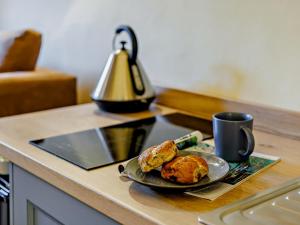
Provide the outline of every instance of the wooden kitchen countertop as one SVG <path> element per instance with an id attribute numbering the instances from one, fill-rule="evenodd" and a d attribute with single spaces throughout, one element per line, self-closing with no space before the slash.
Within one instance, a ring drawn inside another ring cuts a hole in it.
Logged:
<path id="1" fill-rule="evenodd" d="M 21 167 L 90 206 L 123 224 L 197 224 L 197 218 L 199 214 L 225 205 L 281 183 L 300 175 L 299 163 L 300 159 L 300 140 L 255 130 L 256 146 L 255 151 L 280 156 L 281 162 L 253 177 L 238 187 L 213 202 L 182 194 L 161 193 L 127 180 L 122 180 L 118 174 L 117 165 L 113 165 L 89 171 L 84 170 L 53 155 L 43 151 L 29 144 L 29 140 L 36 139 L 115 124 L 122 122 L 150 116 L 156 114 L 164 114 L 177 111 L 161 106 L 152 106 L 151 111 L 132 114 L 112 114 L 100 112 L 93 103 L 75 106 L 3 118 L 0 119 L 0 154 Z"/>

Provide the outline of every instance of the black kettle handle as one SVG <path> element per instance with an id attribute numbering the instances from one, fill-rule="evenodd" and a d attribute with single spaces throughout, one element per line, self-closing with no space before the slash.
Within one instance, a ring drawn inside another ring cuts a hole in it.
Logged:
<path id="1" fill-rule="evenodd" d="M 126 25 L 121 25 L 116 29 L 115 34 L 117 35 L 124 31 L 127 32 L 131 40 L 132 47 L 132 51 L 130 56 L 129 59 L 131 64 L 136 64 L 136 60 L 138 52 L 138 45 L 136 36 L 133 30 L 130 26 Z"/>

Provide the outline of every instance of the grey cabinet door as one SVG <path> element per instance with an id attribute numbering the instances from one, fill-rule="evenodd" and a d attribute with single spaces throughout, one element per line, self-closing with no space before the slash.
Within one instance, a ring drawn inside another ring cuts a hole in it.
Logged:
<path id="1" fill-rule="evenodd" d="M 93 209 L 81 202 L 75 199 L 51 185 L 19 167 L 13 164 L 10 165 L 11 196 L 10 200 L 11 206 L 11 220 L 13 225 L 82 225 L 107 225 L 118 224 L 117 222 L 103 214 Z"/>

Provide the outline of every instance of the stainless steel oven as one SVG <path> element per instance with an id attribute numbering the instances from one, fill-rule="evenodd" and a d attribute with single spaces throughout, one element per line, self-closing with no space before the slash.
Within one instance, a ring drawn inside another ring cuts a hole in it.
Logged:
<path id="1" fill-rule="evenodd" d="M 0 225 L 9 225 L 9 192 L 10 192 L 9 188 L 8 175 L 0 175 Z"/>

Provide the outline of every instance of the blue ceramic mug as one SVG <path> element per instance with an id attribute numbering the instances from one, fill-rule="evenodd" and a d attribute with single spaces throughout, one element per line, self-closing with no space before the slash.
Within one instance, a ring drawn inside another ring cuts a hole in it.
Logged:
<path id="1" fill-rule="evenodd" d="M 238 162 L 247 160 L 252 153 L 254 149 L 255 144 L 254 137 L 252 133 L 253 123 L 253 117 L 249 114 L 237 112 L 224 112 L 213 115 L 213 130 L 215 145 L 215 151 L 216 155 L 230 162 Z"/>

